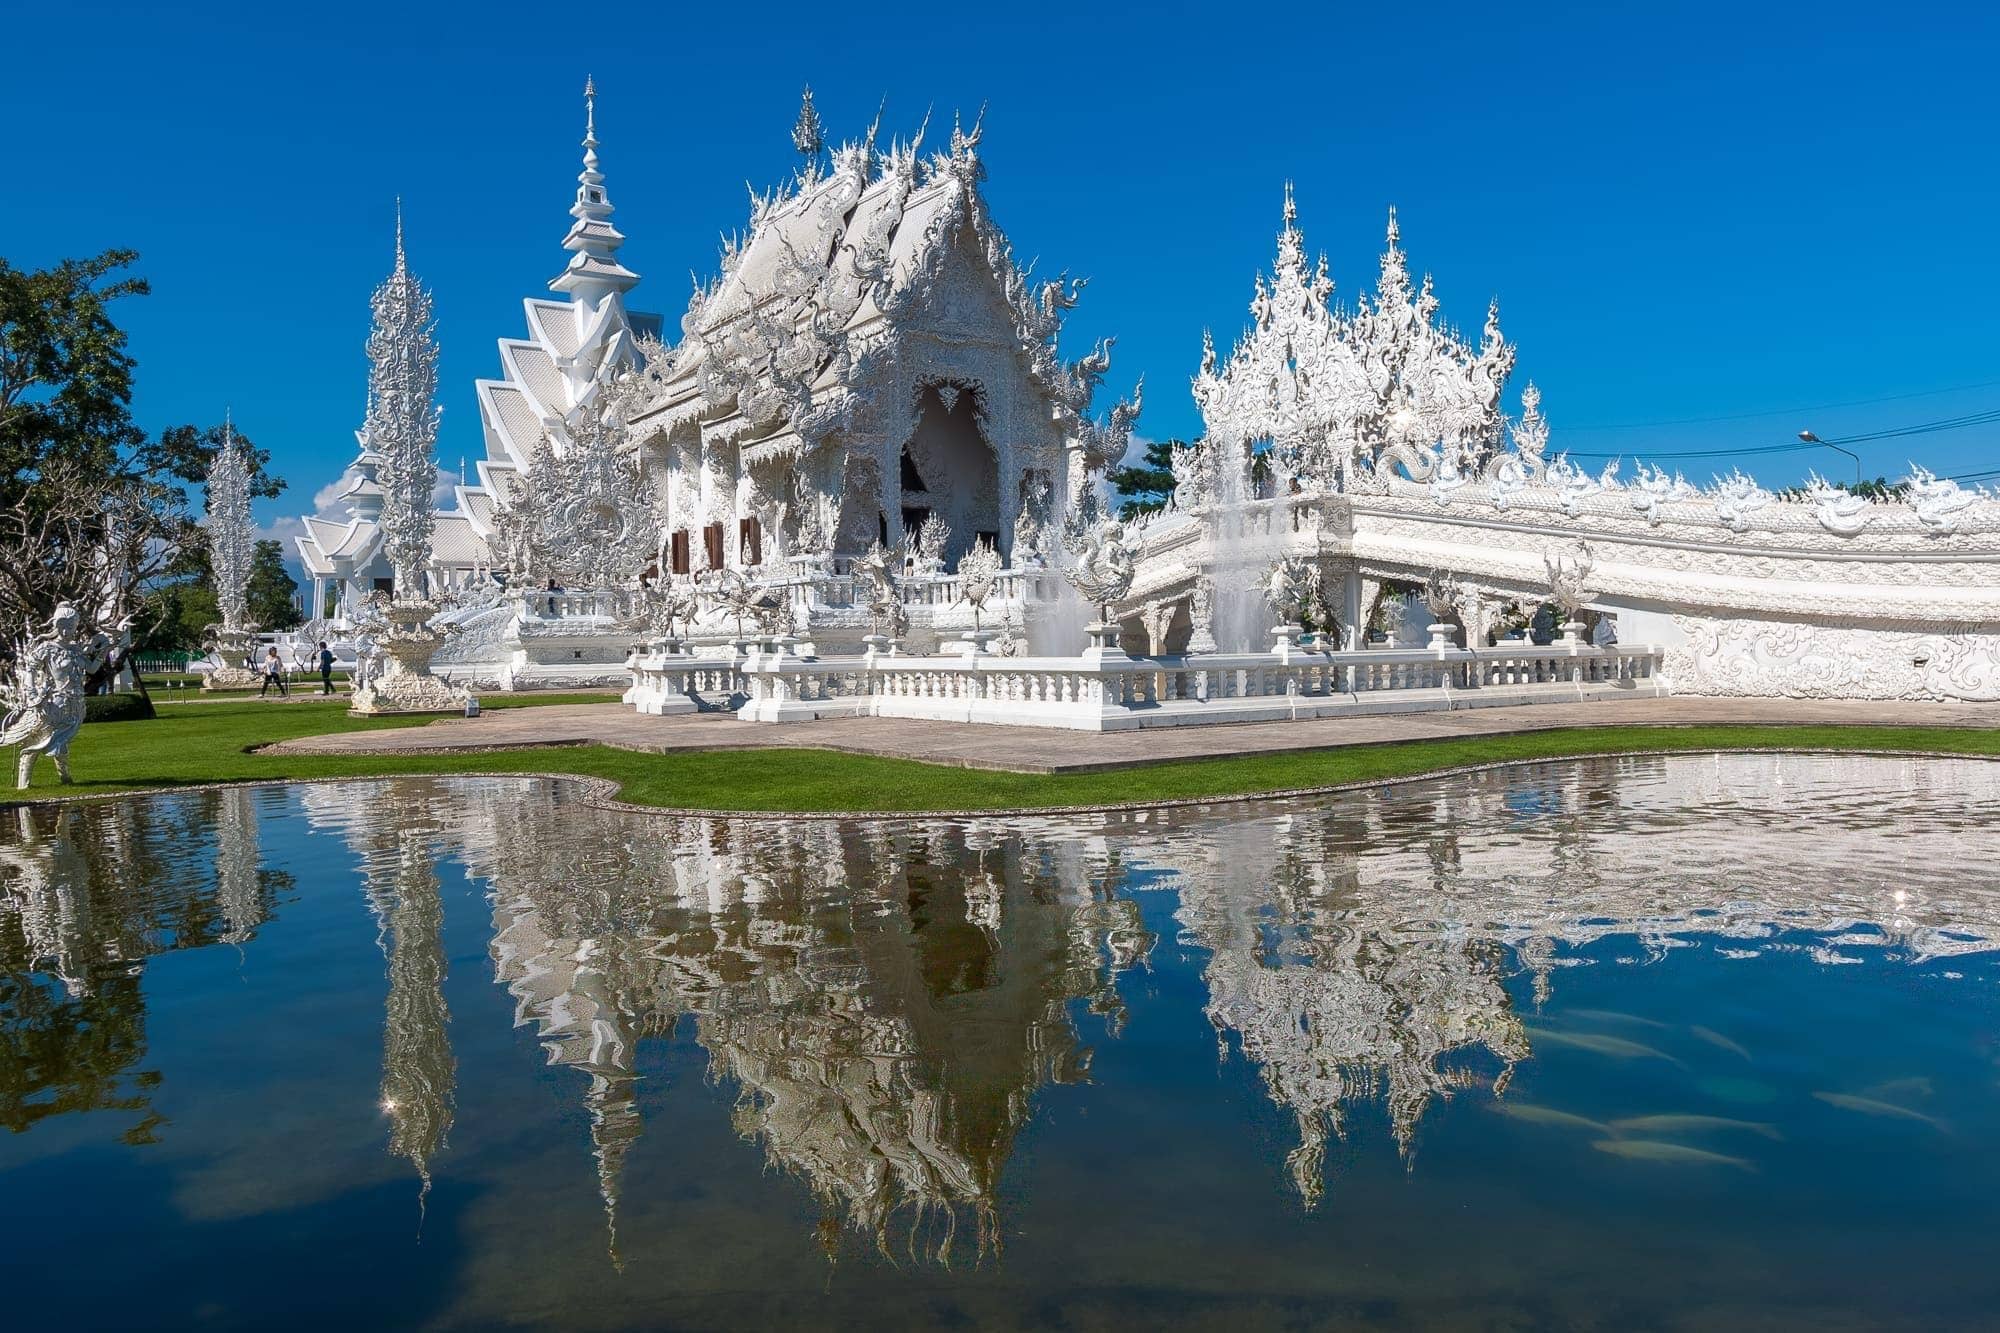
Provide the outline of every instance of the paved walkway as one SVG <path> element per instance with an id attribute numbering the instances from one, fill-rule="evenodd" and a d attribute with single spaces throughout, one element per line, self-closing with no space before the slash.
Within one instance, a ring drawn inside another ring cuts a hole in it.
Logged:
<path id="1" fill-rule="evenodd" d="M 490 711 L 478 719 L 444 719 L 422 727 L 301 738 L 266 747 L 265 754 L 404 755 L 602 744 L 648 753 L 727 748 L 816 748 L 918 760 L 952 766 L 1047 774 L 1105 771 L 1153 762 L 1607 725 L 1818 724 L 2000 728 L 2000 704 L 1918 704 L 1682 698 L 1560 704 L 1103 733 L 881 718 L 845 718 L 786 724 L 751 724 L 724 712 L 667 718 L 644 716 L 621 704 L 550 705 Z"/>

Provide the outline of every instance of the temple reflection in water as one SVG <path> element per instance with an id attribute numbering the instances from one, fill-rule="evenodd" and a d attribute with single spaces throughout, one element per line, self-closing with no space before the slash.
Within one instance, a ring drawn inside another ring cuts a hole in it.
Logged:
<path id="1" fill-rule="evenodd" d="M 159 1123 L 149 1098 L 162 1073 L 145 1067 L 147 1007 L 141 980 L 147 959 L 166 952 L 221 943 L 246 945 L 291 885 L 290 876 L 258 866 L 256 792 L 241 789 L 72 806 L 18 806 L 0 813 L 0 1123 L 19 1133 L 52 1115 L 98 1110 L 131 1113 L 122 1135 L 128 1143 L 148 1143 Z"/>
<path id="2" fill-rule="evenodd" d="M 948 1258 L 961 1215 L 991 1243 L 997 1181 L 1039 1086 L 1082 1076 L 1090 1058 L 1066 1010 L 1083 999 L 1117 1030 L 1117 972 L 1143 957 L 1149 942 L 1133 903 L 1118 896 L 1116 868 L 1072 845 L 972 834 L 960 827 L 661 821 L 592 808 L 548 784 L 526 784 L 485 828 L 464 832 L 467 869 L 490 884 L 494 974 L 515 999 L 517 1023 L 534 1024 L 551 1062 L 583 1071 L 601 1194 L 615 1236 L 621 1162 L 643 1130 L 634 1092 L 636 1043 L 688 1019 L 713 1075 L 737 1086 L 736 1127 L 819 1199 L 828 1243 L 844 1223 L 886 1245 L 895 1218 L 927 1226 L 936 1254 Z"/>
<path id="3" fill-rule="evenodd" d="M 1427 1109 L 1464 1091 L 1496 1097 L 1534 1051 L 1533 1010 L 1549 1003 L 1566 968 L 1649 962 L 1704 943 L 1726 959 L 1780 950 L 1835 964 L 1866 948 L 1912 964 L 1989 949 L 2000 930 L 2000 901 L 1976 876 L 1936 872 L 1983 862 L 1985 813 L 2000 803 L 2000 769 L 1977 763 L 1742 756 L 1600 761 L 1496 772 L 1317 801 L 1162 812 L 934 823 L 667 819 L 593 807 L 573 785 L 510 778 L 209 792 L 7 813 L 0 837 L 0 1116 L 17 1133 L 67 1111 L 119 1110 L 134 1142 L 153 1134 L 142 972 L 156 954 L 223 943 L 247 950 L 283 917 L 291 878 L 260 863 L 259 821 L 302 808 L 315 836 L 339 838 L 375 920 L 384 982 L 380 1097 L 390 1153 L 408 1162 L 424 1190 L 449 1164 L 458 1090 L 440 864 L 456 861 L 484 895 L 492 976 L 580 1104 L 613 1260 L 627 1160 L 645 1139 L 640 1043 L 691 1033 L 713 1078 L 735 1089 L 734 1129 L 818 1201 L 821 1243 L 836 1248 L 844 1231 L 943 1260 L 996 1243 L 1004 1172 L 1044 1086 L 1089 1079 L 1093 1043 L 1121 1037 L 1132 970 L 1147 968 L 1158 945 L 1140 909 L 1172 914 L 1226 1060 L 1240 1054 L 1296 1128 L 1285 1169 L 1308 1207 L 1326 1192 L 1328 1146 L 1382 1106 L 1396 1147 L 1412 1168 Z M 1883 827 L 1884 788 L 1922 793 L 1924 816 Z M 1731 836 L 1682 838 L 1696 824 Z"/>

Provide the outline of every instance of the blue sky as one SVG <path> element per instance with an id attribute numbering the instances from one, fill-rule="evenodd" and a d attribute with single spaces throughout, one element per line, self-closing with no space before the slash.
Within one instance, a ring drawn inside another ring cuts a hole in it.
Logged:
<path id="1" fill-rule="evenodd" d="M 363 396 L 368 293 L 390 266 L 393 196 L 404 196 L 412 264 L 438 295 L 444 466 L 480 450 L 472 381 L 497 372 L 494 339 L 522 332 L 521 302 L 560 270 L 587 73 L 597 77 L 603 158 L 642 308 L 680 314 L 693 272 L 714 271 L 718 234 L 746 221 L 745 181 L 764 188 L 794 166 L 788 136 L 801 83 L 811 81 L 832 138 L 858 135 L 886 94 L 888 131 L 987 105 L 988 198 L 1021 257 L 1092 279 L 1070 322 L 1070 351 L 1117 334 L 1111 389 L 1148 378 L 1143 435 L 1189 435 L 1199 426 L 1187 388 L 1207 326 L 1225 349 L 1244 323 L 1253 272 L 1270 264 L 1284 179 L 1294 179 L 1308 246 L 1328 253 L 1340 298 L 1371 285 L 1386 206 L 1398 205 L 1413 266 L 1434 273 L 1447 316 L 1475 329 L 1492 294 L 1522 355 L 1512 393 L 1536 379 L 1560 448 L 1641 456 L 1783 444 L 1804 426 L 1828 438 L 2000 408 L 2000 178 L 1992 79 L 2000 26 L 1993 6 L 1052 6 L 602 6 L 346 4 L 317 6 L 10 5 L 9 44 L 50 58 L 11 62 L 0 103 L 18 145 L 0 201 L 0 255 L 32 267 L 116 245 L 136 247 L 155 293 L 123 309 L 141 367 L 136 411 L 147 427 L 217 419 L 227 403 L 292 484 L 259 520 L 295 513 L 348 462 Z M 2000 465 L 2000 426 L 1860 445 L 1866 472 L 1897 475 L 1912 457 L 1948 474 Z M 1771 484 L 1795 482 L 1810 463 L 1844 476 L 1841 457 L 1777 454 L 1742 459 Z M 1679 464 L 1699 480 L 1732 461 L 1694 457 Z"/>

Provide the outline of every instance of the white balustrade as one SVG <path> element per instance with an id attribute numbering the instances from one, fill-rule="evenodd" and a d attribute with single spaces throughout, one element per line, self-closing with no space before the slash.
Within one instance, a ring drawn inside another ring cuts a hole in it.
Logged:
<path id="1" fill-rule="evenodd" d="M 524 619 L 535 621 L 591 620 L 611 620 L 619 618 L 628 595 L 614 590 L 583 590 L 577 591 L 554 589 L 550 590 L 525 590 L 516 594 L 516 605 Z"/>
<path id="2" fill-rule="evenodd" d="M 1281 652 L 1163 657 L 905 657 L 876 654 L 826 659 L 800 656 L 786 640 L 774 640 L 742 655 L 718 658 L 659 651 L 635 654 L 630 662 L 635 682 L 626 700 L 647 713 L 689 712 L 741 698 L 740 719 L 779 722 L 838 716 L 876 716 L 1096 730 L 1295 719 L 1666 694 L 1658 673 L 1660 650 L 1651 647 L 1566 645 L 1319 652 L 1291 648 Z"/>

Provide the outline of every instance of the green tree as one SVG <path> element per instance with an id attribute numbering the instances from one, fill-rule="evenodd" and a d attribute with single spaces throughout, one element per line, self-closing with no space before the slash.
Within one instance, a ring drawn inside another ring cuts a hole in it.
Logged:
<path id="1" fill-rule="evenodd" d="M 189 488 L 200 485 L 221 441 L 221 427 L 176 426 L 150 440 L 134 423 L 129 410 L 135 366 L 110 304 L 122 297 L 147 294 L 147 282 L 127 272 L 138 256 L 116 248 L 89 259 L 67 259 L 47 269 L 29 272 L 0 261 L 0 656 L 65 600 L 113 619 L 133 614 L 136 647 L 192 648 L 214 615 L 205 542 L 189 508 Z M 284 485 L 267 471 L 268 454 L 245 441 L 252 468 L 252 495 L 275 497 Z"/>
<path id="2" fill-rule="evenodd" d="M 0 259 L 0 503 L 18 502 L 50 460 L 62 458 L 108 470 L 120 467 L 144 439 L 129 412 L 134 362 L 126 349 L 126 335 L 111 317 L 109 303 L 123 297 L 148 294 L 145 279 L 120 275 L 138 258 L 134 250 L 112 249 L 90 259 L 68 259 L 46 270 L 23 271 Z"/>
<path id="3" fill-rule="evenodd" d="M 282 546 L 277 540 L 263 539 L 255 542 L 251 571 L 247 583 L 247 612 L 252 622 L 264 630 L 279 631 L 293 629 L 304 622 L 296 603 L 298 585 L 285 567 Z"/>
<path id="4" fill-rule="evenodd" d="M 222 447 L 225 425 L 217 424 L 206 427 L 184 424 L 163 429 L 156 438 L 138 445 L 137 458 L 139 465 L 158 474 L 172 477 L 185 484 L 198 486 L 205 484 L 207 472 Z M 285 481 L 269 472 L 270 451 L 258 447 L 239 429 L 232 427 L 249 471 L 250 493 L 253 498 L 275 498 L 285 490 Z"/>
<path id="5" fill-rule="evenodd" d="M 1834 489 L 1844 491 L 1859 497 L 1876 501 L 1897 501 L 1907 498 L 1911 485 L 1906 481 L 1891 482 L 1883 475 L 1871 480 L 1845 481 L 1834 481 L 1829 483 Z M 1778 494 L 1783 498 L 1796 500 L 1805 498 L 1807 489 L 1803 486 L 1793 486 L 1782 489 Z"/>
<path id="6" fill-rule="evenodd" d="M 1173 450 L 1188 447 L 1179 439 L 1147 442 L 1141 462 L 1111 469 L 1106 477 L 1120 494 L 1119 516 L 1127 520 L 1141 513 L 1157 512 L 1165 508 L 1175 489 L 1175 481 L 1171 466 Z"/>
<path id="7" fill-rule="evenodd" d="M 137 456 L 146 439 L 129 415 L 134 365 L 123 332 L 110 313 L 111 302 L 149 290 L 143 279 L 124 275 L 137 256 L 130 250 L 109 250 L 93 258 L 65 260 L 48 269 L 28 272 L 0 260 L 0 657 L 66 600 L 108 624 L 138 610 L 142 589 L 174 553 L 186 498 L 176 487 L 149 474 Z"/>

